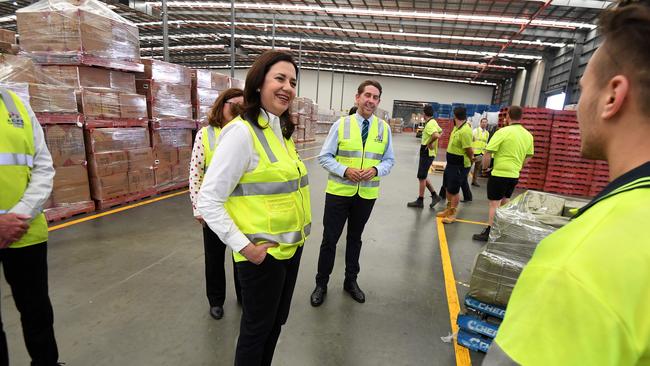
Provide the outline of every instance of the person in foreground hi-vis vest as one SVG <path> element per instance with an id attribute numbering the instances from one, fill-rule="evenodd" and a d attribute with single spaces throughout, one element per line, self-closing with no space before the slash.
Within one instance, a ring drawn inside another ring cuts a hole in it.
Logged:
<path id="1" fill-rule="evenodd" d="M 243 113 L 228 124 L 222 131 L 199 193 L 198 208 L 205 222 L 233 252 L 241 288 L 243 310 L 235 357 L 235 366 L 270 365 L 282 327 L 287 320 L 299 268 L 303 245 L 310 232 L 311 224 L 310 195 L 306 168 L 298 155 L 291 136 L 296 126 L 290 121 L 289 107 L 296 94 L 297 67 L 291 55 L 277 51 L 267 51 L 258 57 L 247 74 L 244 92 L 245 107 Z"/>
<path id="2" fill-rule="evenodd" d="M 53 311 L 48 292 L 47 253 L 48 227 L 42 209 L 52 190 L 54 173 L 52 159 L 45 143 L 43 131 L 31 108 L 25 104 L 12 91 L 0 89 L 1 102 L 0 107 L 0 264 L 3 268 L 5 277 L 11 288 L 15 304 L 21 315 L 21 321 L 25 344 L 33 365 L 46 366 L 58 365 L 58 351 L 53 328 Z M 0 365 L 8 365 L 9 361 L 6 336 L 0 327 Z"/>
<path id="3" fill-rule="evenodd" d="M 388 124 L 373 114 L 379 104 L 382 91 L 381 85 L 373 80 L 366 80 L 359 85 L 356 96 L 357 112 L 341 119 L 333 124 L 318 157 L 320 164 L 329 172 L 323 221 L 324 229 L 318 263 L 318 272 L 316 276 L 316 286 L 311 295 L 310 301 L 312 306 L 320 306 L 325 299 L 329 277 L 333 269 L 337 243 L 347 220 L 348 230 L 346 248 L 346 263 L 344 289 L 356 302 L 365 303 L 365 295 L 356 282 L 360 271 L 359 260 L 362 242 L 361 237 L 365 226 L 379 193 L 380 177 L 388 175 L 394 163 L 390 129 Z"/>

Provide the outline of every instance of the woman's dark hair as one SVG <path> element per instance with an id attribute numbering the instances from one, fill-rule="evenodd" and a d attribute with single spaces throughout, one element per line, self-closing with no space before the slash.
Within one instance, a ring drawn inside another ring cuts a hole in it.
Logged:
<path id="1" fill-rule="evenodd" d="M 243 116 L 246 120 L 262 129 L 268 126 L 260 126 L 258 122 L 258 117 L 262 108 L 260 91 L 265 80 L 266 75 L 271 67 L 275 64 L 283 61 L 291 63 L 294 67 L 296 71 L 296 76 L 298 73 L 298 69 L 291 55 L 285 52 L 271 50 L 265 52 L 258 57 L 249 70 L 246 77 L 244 93 L 245 104 Z M 290 121 L 290 106 L 283 114 L 279 116 L 283 135 L 287 139 L 291 137 L 295 129 L 295 125 Z"/>
<path id="2" fill-rule="evenodd" d="M 222 92 L 215 101 L 207 114 L 207 119 L 210 126 L 216 127 L 223 128 L 226 123 L 229 122 L 224 119 L 223 112 L 224 106 L 227 101 L 233 98 L 242 97 L 244 94 L 243 90 L 236 88 L 231 88 Z M 234 114 L 239 109 L 231 104 L 231 110 L 233 113 L 233 117 L 235 117 L 239 114 Z"/>

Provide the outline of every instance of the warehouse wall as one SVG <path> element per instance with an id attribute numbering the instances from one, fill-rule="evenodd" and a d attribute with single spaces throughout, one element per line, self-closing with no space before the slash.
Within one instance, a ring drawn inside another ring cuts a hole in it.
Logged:
<path id="1" fill-rule="evenodd" d="M 446 104 L 456 102 L 474 104 L 491 104 L 493 87 L 489 86 L 469 85 L 453 83 L 390 77 L 373 77 L 369 75 L 360 75 L 346 74 L 343 95 L 343 101 L 341 105 L 341 91 L 343 74 L 335 73 L 331 107 L 336 110 L 347 110 L 353 105 L 357 87 L 362 81 L 370 78 L 375 79 L 381 83 L 383 91 L 380 107 L 392 114 L 393 101 L 397 100 L 437 102 Z M 301 75 L 300 96 L 307 97 L 316 101 L 317 70 L 303 70 Z M 332 72 L 321 71 L 318 92 L 318 104 L 326 108 L 330 108 L 330 95 Z M 244 79 L 247 70 L 238 69 L 235 74 L 236 78 Z"/>

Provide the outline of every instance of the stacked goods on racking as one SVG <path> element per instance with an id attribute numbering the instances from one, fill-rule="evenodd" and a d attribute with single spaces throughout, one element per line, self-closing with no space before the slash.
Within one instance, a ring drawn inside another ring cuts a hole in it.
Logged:
<path id="1" fill-rule="evenodd" d="M 202 126 L 207 125 L 207 115 L 212 105 L 219 96 L 221 92 L 231 87 L 231 78 L 227 76 L 210 70 L 192 69 L 191 72 L 192 83 L 191 94 L 193 117 Z"/>
<path id="2" fill-rule="evenodd" d="M 316 112 L 314 121 L 313 122 L 315 130 L 315 134 L 328 134 L 334 122 L 340 118 L 340 117 L 334 110 L 322 108 L 320 106 L 316 106 L 315 111 Z"/>
<path id="3" fill-rule="evenodd" d="M 14 55 L 18 53 L 19 49 L 18 45 L 16 43 L 16 33 L 12 31 L 4 29 L 0 29 L 0 52 L 7 54 L 12 54 Z"/>
<path id="4" fill-rule="evenodd" d="M 106 4 L 96 0 L 43 0 L 16 11 L 16 18 L 20 39 L 20 48 L 39 64 L 68 65 L 91 65 L 130 71 L 141 71 L 139 44 L 139 34 L 137 26 L 111 11 Z"/>
<path id="5" fill-rule="evenodd" d="M 402 133 L 402 131 L 404 123 L 402 118 L 390 118 L 387 122 L 389 123 L 391 130 L 392 133 Z"/>
<path id="6" fill-rule="evenodd" d="M 318 108 L 311 99 L 303 97 L 295 97 L 290 108 L 291 113 L 291 117 L 297 125 L 293 135 L 294 141 L 298 143 L 315 141 L 316 127 L 314 121 L 315 114 L 313 110 Z"/>
<path id="7" fill-rule="evenodd" d="M 193 141 L 192 136 L 192 129 L 155 129 L 151 131 L 153 151 L 156 165 L 155 168 L 155 186 L 158 192 L 162 192 L 187 186 L 188 182 L 190 161 Z"/>

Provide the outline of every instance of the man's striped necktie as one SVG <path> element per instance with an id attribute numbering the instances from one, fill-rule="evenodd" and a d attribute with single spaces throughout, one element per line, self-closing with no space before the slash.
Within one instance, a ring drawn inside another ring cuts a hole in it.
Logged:
<path id="1" fill-rule="evenodd" d="M 361 132 L 363 145 L 365 146 L 366 141 L 367 139 L 369 127 L 369 121 L 364 119 Z"/>

